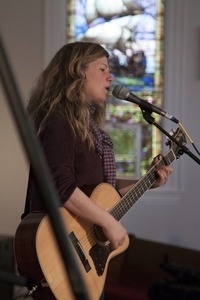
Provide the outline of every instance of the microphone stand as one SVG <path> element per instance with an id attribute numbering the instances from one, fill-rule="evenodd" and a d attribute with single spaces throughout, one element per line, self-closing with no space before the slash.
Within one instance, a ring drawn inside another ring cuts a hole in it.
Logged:
<path id="1" fill-rule="evenodd" d="M 75 299 L 85 300 L 89 299 L 88 293 L 79 269 L 78 264 L 74 256 L 70 242 L 63 222 L 59 210 L 59 199 L 55 189 L 53 183 L 45 157 L 34 129 L 23 107 L 20 95 L 15 82 L 3 45 L 1 41 L 1 35 L 0 37 L 0 74 L 8 101 L 17 125 L 26 151 L 29 158 L 40 190 L 42 195 L 44 205 L 50 218 L 51 225 L 55 235 L 64 263 L 64 265 L 69 276 L 69 280 L 71 284 L 72 292 L 74 293 Z M 14 278 L 10 278 L 11 282 Z"/>
<path id="2" fill-rule="evenodd" d="M 157 123 L 156 123 L 154 118 L 151 116 L 152 112 L 153 111 L 148 110 L 144 110 L 144 109 L 140 107 L 141 110 L 144 118 L 148 123 L 155 126 L 162 132 L 172 141 L 177 145 L 179 146 L 182 152 L 181 154 L 185 153 L 189 156 L 196 162 L 200 165 L 200 159 L 193 154 L 186 146 L 181 144 L 172 136 L 163 128 Z"/>

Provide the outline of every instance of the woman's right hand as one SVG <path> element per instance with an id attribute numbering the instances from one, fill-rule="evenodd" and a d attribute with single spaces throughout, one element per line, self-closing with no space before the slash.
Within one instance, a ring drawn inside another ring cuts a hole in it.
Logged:
<path id="1" fill-rule="evenodd" d="M 106 223 L 106 226 L 102 226 L 102 231 L 103 229 L 104 234 L 110 242 L 113 249 L 116 249 L 121 246 L 124 242 L 127 233 L 126 229 L 122 226 L 122 224 L 113 217 L 111 215 L 111 217 L 108 223 Z"/>
<path id="2" fill-rule="evenodd" d="M 69 199 L 66 202 L 64 206 L 76 215 L 88 221 L 93 224 L 95 224 L 101 228 L 102 228 L 103 232 L 105 236 L 110 242 L 113 249 L 117 249 L 121 245 L 122 245 L 126 237 L 127 233 L 125 229 L 120 222 L 115 219 L 110 213 L 95 203 L 83 193 L 80 189 L 76 188 Z"/>

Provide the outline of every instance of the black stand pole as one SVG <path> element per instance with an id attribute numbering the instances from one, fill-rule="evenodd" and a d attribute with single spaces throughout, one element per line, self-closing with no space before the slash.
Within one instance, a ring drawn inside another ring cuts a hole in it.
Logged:
<path id="1" fill-rule="evenodd" d="M 152 112 L 141 109 L 144 118 L 149 124 L 153 124 L 155 126 L 162 132 L 172 141 L 177 145 L 179 146 L 183 153 L 185 153 L 189 156 L 195 161 L 199 164 L 200 164 L 200 159 L 199 159 L 192 153 L 191 152 L 185 145 L 181 144 L 172 136 L 157 123 L 156 123 L 154 118 L 151 115 Z"/>
<path id="2" fill-rule="evenodd" d="M 49 215 L 52 227 L 54 231 L 57 242 L 60 249 L 73 292 L 75 296 L 75 299 L 85 300 L 89 299 L 88 294 L 79 270 L 78 265 L 75 259 L 68 236 L 60 215 L 59 209 L 59 199 L 53 184 L 45 157 L 32 125 L 25 112 L 18 89 L 15 83 L 7 57 L 0 36 L 0 74 L 8 101 L 20 133 L 21 137 L 23 143 L 29 159 L 33 168 L 34 173 L 43 198 L 44 205 Z"/>

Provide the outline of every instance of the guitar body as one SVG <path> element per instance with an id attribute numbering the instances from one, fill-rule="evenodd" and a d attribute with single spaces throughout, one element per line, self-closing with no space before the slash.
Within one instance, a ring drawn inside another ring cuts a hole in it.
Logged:
<path id="1" fill-rule="evenodd" d="M 62 260 L 50 223 L 49 217 L 42 213 L 31 213 L 23 219 L 16 231 L 14 245 L 14 249 L 17 265 L 21 274 L 39 283 L 46 281 L 50 288 L 56 299 L 63 300 L 67 299 L 71 300 L 75 299 L 71 288 L 70 281 Z M 67 234 L 71 242 L 72 248 L 82 275 L 88 293 L 91 300 L 99 300 L 105 283 L 109 261 L 115 256 L 125 251 L 128 247 L 129 243 L 129 239 L 127 234 L 124 244 L 115 250 L 112 250 L 108 241 L 100 240 L 94 228 L 94 225 L 74 215 L 64 208 L 60 208 Z M 91 196 L 92 201 L 93 201 L 106 210 L 110 211 L 120 200 L 120 196 L 110 184 L 102 183 L 95 188 Z"/>
<path id="2" fill-rule="evenodd" d="M 74 300 L 74 294 L 71 287 L 69 278 L 64 266 L 51 226 L 49 218 L 47 215 L 40 213 L 32 213 L 25 217 L 20 224 L 15 234 L 14 249 L 16 260 L 20 273 L 30 279 L 38 283 L 47 282 L 52 292 L 58 300 Z M 78 265 L 89 296 L 91 300 L 99 300 L 105 283 L 109 261 L 115 256 L 126 250 L 129 244 L 129 237 L 127 235 L 123 245 L 117 249 L 112 251 L 109 241 L 106 240 L 100 228 L 72 214 L 64 208 L 59 208 L 66 228 L 66 237 L 71 241 L 72 249 L 77 260 Z M 179 158 L 183 153 L 178 145 L 170 143 L 172 148 L 167 152 L 165 156 L 161 156 L 158 162 L 150 168 L 134 186 L 121 198 L 118 193 L 111 185 L 104 183 L 97 186 L 92 193 L 91 200 L 106 210 L 118 220 L 122 218 L 140 197 L 156 182 L 157 174 L 156 170 L 159 165 L 170 165 L 175 158 Z M 174 134 L 174 138 L 182 145 L 186 144 L 185 136 L 179 127 Z"/>

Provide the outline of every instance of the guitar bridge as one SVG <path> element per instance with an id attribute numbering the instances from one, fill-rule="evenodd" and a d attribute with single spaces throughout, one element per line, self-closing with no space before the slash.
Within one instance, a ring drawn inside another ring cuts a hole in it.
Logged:
<path id="1" fill-rule="evenodd" d="M 77 253 L 87 273 L 90 271 L 91 267 L 88 260 L 87 261 L 86 255 L 85 255 L 82 247 L 80 243 L 74 233 L 75 232 L 71 232 L 69 235 L 69 237 L 74 246 Z"/>

